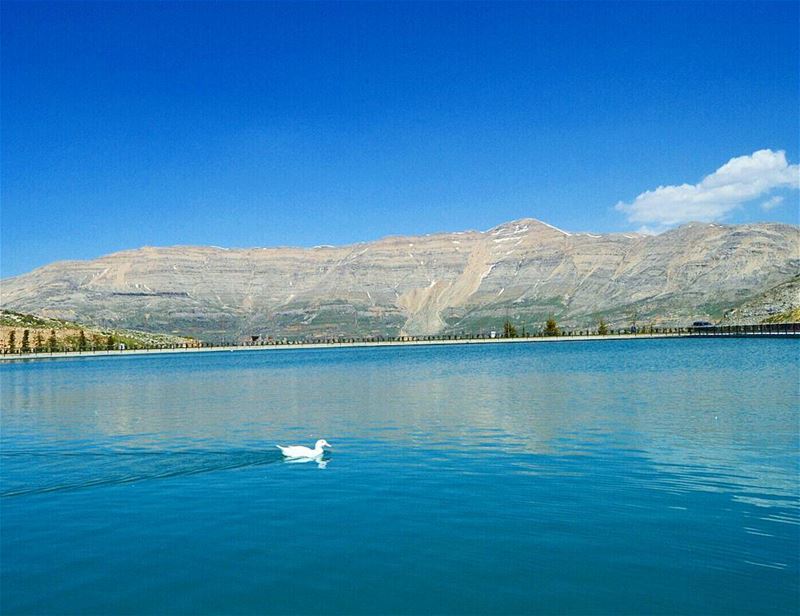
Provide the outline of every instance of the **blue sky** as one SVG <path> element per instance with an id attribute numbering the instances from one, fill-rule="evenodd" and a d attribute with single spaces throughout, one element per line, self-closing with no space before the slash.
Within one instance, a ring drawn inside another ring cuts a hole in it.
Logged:
<path id="1" fill-rule="evenodd" d="M 1 274 L 14 275 L 55 260 L 85 258 L 143 245 L 200 244 L 246 246 L 343 244 L 389 235 L 486 228 L 518 217 L 536 217 L 567 230 L 612 231 L 668 228 L 690 215 L 731 222 L 767 220 L 797 223 L 798 103 L 798 3 L 421 3 L 39 3 L 2 2 Z M 733 198 L 723 181 L 743 188 Z"/>

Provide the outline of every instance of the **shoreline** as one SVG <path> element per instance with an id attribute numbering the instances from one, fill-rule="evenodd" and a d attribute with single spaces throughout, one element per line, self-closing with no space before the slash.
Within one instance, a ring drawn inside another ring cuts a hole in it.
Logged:
<path id="1" fill-rule="evenodd" d="M 779 332 L 771 333 L 752 333 L 712 334 L 708 335 L 680 333 L 622 334 L 536 337 L 454 339 L 402 341 L 367 341 L 351 342 L 289 343 L 254 345 L 238 345 L 205 347 L 110 350 L 46 352 L 21 354 L 9 354 L 0 356 L 0 364 L 5 362 L 86 357 L 118 357 L 200 353 L 308 350 L 352 348 L 395 347 L 451 345 L 520 344 L 577 342 L 588 341 L 673 339 L 678 338 L 800 338 L 800 334 Z"/>

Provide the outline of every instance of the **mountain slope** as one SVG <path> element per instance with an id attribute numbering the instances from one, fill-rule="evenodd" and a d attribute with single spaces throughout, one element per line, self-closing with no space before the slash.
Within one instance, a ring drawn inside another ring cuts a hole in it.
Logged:
<path id="1" fill-rule="evenodd" d="M 101 330 L 65 320 L 41 317 L 2 310 L 0 314 L 0 350 L 6 352 L 11 350 L 11 334 L 14 333 L 16 350 L 21 351 L 25 330 L 29 335 L 29 346 L 33 351 L 80 349 L 80 332 L 84 333 L 86 349 L 107 349 L 110 340 L 114 349 L 122 344 L 129 349 L 151 347 L 163 345 L 193 345 L 197 342 L 188 338 L 128 330 Z M 55 344 L 51 344 L 51 336 L 55 340 Z"/>
<path id="2" fill-rule="evenodd" d="M 794 322 L 800 321 L 800 273 L 792 278 L 761 293 L 725 313 L 723 322 L 727 324 L 750 324 L 762 322 L 769 323 Z"/>
<path id="3" fill-rule="evenodd" d="M 86 261 L 58 262 L 1 282 L 3 308 L 118 327 L 187 334 L 211 340 L 256 334 L 279 336 L 364 335 L 423 335 L 450 331 L 498 329 L 507 316 L 532 328 L 553 313 L 563 325 L 585 325 L 602 315 L 612 324 L 638 319 L 677 325 L 695 317 L 720 317 L 724 310 L 788 279 L 800 271 L 800 228 L 781 224 L 724 225 L 692 223 L 660 235 L 566 233 L 534 219 L 522 219 L 482 232 L 446 233 L 413 237 L 389 237 L 373 242 L 340 247 L 228 249 L 209 247 L 140 248 Z"/>

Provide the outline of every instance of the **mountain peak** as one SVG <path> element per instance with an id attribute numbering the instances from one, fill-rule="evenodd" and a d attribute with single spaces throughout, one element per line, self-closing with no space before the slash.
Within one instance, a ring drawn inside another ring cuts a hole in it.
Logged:
<path id="1" fill-rule="evenodd" d="M 550 231 L 554 231 L 565 236 L 570 236 L 572 234 L 540 220 L 535 218 L 521 218 L 521 219 L 510 221 L 494 227 L 485 232 L 491 235 L 500 235 L 519 234 L 531 232 L 535 230 L 542 230 L 546 229 Z"/>

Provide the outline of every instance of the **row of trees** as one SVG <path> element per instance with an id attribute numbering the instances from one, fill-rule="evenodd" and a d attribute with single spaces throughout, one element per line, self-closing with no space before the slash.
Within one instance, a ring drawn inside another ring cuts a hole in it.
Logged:
<path id="1" fill-rule="evenodd" d="M 46 341 L 41 331 L 36 331 L 33 341 L 31 341 L 30 330 L 24 329 L 18 349 L 16 331 L 12 329 L 9 335 L 6 351 L 16 353 L 19 349 L 19 353 L 44 352 L 53 352 L 71 350 L 87 351 L 91 348 L 99 350 L 103 349 L 110 350 L 116 348 L 116 341 L 113 335 L 109 335 L 105 338 L 95 335 L 90 343 L 84 331 L 80 330 L 77 339 L 59 341 L 56 336 L 55 330 L 51 329 Z"/>
<path id="2" fill-rule="evenodd" d="M 560 336 L 562 333 L 554 317 L 550 316 L 547 320 L 542 334 L 546 336 Z M 516 327 L 506 318 L 503 329 L 503 337 L 508 338 L 515 338 L 519 335 Z M 605 320 L 602 318 L 598 321 L 596 333 L 600 335 L 606 335 L 610 332 Z M 522 337 L 526 335 L 523 325 Z M 592 332 L 587 331 L 587 334 Z"/>

